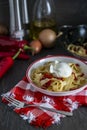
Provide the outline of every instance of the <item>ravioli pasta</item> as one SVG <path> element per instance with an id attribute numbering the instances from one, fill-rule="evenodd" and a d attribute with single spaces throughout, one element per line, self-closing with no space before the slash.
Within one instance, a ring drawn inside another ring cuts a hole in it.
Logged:
<path id="1" fill-rule="evenodd" d="M 50 62 L 49 62 L 45 63 L 45 64 L 34 69 L 33 70 L 31 73 L 31 78 L 33 83 L 37 85 L 39 87 L 43 89 L 44 89 L 55 92 L 63 91 L 67 91 L 79 88 L 80 87 L 86 83 L 87 83 L 87 80 L 86 80 L 84 75 L 81 70 L 80 66 L 77 64 L 72 63 L 68 63 L 71 68 L 72 68 L 72 72 L 71 76 L 70 76 L 67 78 L 59 78 L 50 73 L 50 66 L 52 63 Z"/>

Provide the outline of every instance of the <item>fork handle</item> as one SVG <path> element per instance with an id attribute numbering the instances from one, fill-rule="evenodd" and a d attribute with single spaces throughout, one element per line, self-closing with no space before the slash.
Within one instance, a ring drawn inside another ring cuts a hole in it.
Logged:
<path id="1" fill-rule="evenodd" d="M 6 100 L 10 102 L 12 105 L 14 100 L 15 101 L 14 104 L 15 107 L 17 108 L 21 108 L 32 107 L 36 107 L 40 109 L 48 110 L 49 111 L 54 112 L 68 116 L 72 116 L 73 114 L 74 113 L 65 111 L 59 110 L 57 110 L 53 108 L 50 108 L 38 105 L 34 104 L 27 104 L 22 102 L 10 97 L 10 99 L 8 96 L 4 95 L 1 95 L 6 98 Z M 20 105 L 17 104 L 22 104 Z"/>
<path id="2" fill-rule="evenodd" d="M 53 109 L 53 108 L 41 107 L 42 109 L 46 109 L 46 110 L 54 112 L 68 116 L 72 116 L 73 114 L 74 113 L 70 112 L 59 110 Z"/>
<path id="3" fill-rule="evenodd" d="M 74 113 L 65 111 L 59 110 L 57 110 L 53 108 L 50 108 L 42 106 L 35 105 L 31 104 L 32 105 L 27 105 L 24 107 L 22 108 L 29 107 L 27 106 L 32 107 L 36 107 L 40 109 L 48 110 L 49 111 L 54 112 L 68 116 L 72 116 L 73 114 Z"/>

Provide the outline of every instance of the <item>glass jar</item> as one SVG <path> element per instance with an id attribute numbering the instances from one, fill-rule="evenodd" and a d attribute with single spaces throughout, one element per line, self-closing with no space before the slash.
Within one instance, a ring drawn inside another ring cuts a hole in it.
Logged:
<path id="1" fill-rule="evenodd" d="M 30 38 L 33 39 L 37 39 L 39 34 L 43 29 L 47 29 L 48 28 L 54 30 L 56 33 L 57 31 L 56 16 L 55 6 L 53 0 L 36 0 L 33 10 L 32 18 L 30 26 Z"/>

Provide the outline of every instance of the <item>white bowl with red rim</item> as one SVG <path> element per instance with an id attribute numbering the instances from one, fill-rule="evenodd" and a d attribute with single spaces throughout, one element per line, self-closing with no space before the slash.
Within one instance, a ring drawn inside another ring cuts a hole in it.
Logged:
<path id="1" fill-rule="evenodd" d="M 56 60 L 68 63 L 72 63 L 79 64 L 83 73 L 84 73 L 84 74 L 87 79 L 87 65 L 82 61 L 76 58 L 68 56 L 61 56 L 55 55 L 57 56 L 49 56 L 39 59 L 35 61 L 30 65 L 29 66 L 26 72 L 26 75 L 28 80 L 31 85 L 35 90 L 36 91 L 38 91 L 47 95 L 56 96 L 63 96 L 75 94 L 81 91 L 87 87 L 87 85 L 86 83 L 83 87 L 82 85 L 81 87 L 74 90 L 66 91 L 59 92 L 55 92 L 43 89 L 35 85 L 32 80 L 30 76 L 33 69 L 34 69 L 42 65 L 47 62 L 51 61 L 55 61 Z"/>

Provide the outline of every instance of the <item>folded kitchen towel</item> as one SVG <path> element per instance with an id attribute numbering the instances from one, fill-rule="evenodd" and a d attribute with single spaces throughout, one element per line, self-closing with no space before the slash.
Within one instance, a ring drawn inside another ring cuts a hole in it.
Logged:
<path id="1" fill-rule="evenodd" d="M 29 83 L 26 77 L 25 77 L 20 81 L 8 92 L 3 95 L 13 96 L 16 99 L 26 103 L 33 104 L 38 104 L 42 106 L 45 106 L 50 108 L 54 108 L 58 110 L 70 111 L 72 112 L 80 106 L 85 105 L 86 107 L 87 103 L 87 87 L 81 91 L 75 94 L 67 96 L 52 96 L 46 95 L 42 93 L 36 91 Z M 35 107 L 27 107 L 25 108 L 14 108 L 13 110 L 18 114 L 25 120 L 26 120 L 32 125 L 34 125 L 40 127 L 47 127 L 52 125 L 53 124 L 58 124 L 62 118 L 67 116 L 60 114 L 53 112 L 52 112 L 45 110 L 39 109 Z M 11 107 L 12 105 L 3 97 L 2 96 L 2 101 L 7 104 Z"/>

